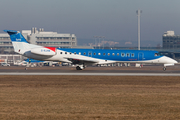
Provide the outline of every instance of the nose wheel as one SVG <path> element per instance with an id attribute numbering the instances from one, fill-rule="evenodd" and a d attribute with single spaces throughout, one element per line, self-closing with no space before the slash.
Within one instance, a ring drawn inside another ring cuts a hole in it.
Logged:
<path id="1" fill-rule="evenodd" d="M 166 67 L 164 67 L 163 70 L 166 71 Z"/>

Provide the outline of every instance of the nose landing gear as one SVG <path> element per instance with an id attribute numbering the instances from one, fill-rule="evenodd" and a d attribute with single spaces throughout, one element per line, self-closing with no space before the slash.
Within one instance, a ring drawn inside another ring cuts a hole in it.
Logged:
<path id="1" fill-rule="evenodd" d="M 163 70 L 166 71 L 166 67 L 163 67 Z"/>

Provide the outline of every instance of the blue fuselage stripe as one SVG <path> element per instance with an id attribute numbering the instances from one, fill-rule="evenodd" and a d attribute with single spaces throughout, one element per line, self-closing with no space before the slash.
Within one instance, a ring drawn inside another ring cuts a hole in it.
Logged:
<path id="1" fill-rule="evenodd" d="M 99 59 L 107 60 L 122 61 L 144 61 L 157 59 L 163 56 L 158 56 L 155 54 L 159 52 L 157 51 L 153 51 L 137 50 L 110 50 L 94 49 L 67 49 L 63 48 L 65 49 L 58 48 L 58 50 L 60 50 L 74 54 L 75 52 L 75 54 L 79 54 L 83 56 L 86 56 Z"/>

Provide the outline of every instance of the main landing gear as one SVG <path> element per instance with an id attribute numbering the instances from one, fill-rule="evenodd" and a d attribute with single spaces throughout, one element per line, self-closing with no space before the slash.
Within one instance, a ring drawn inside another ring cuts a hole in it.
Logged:
<path id="1" fill-rule="evenodd" d="M 76 70 L 82 70 L 86 68 L 82 65 L 78 66 L 77 65 Z"/>

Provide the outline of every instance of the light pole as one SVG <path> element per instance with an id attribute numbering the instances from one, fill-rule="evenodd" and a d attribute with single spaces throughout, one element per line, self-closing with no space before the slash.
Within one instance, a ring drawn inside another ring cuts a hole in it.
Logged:
<path id="1" fill-rule="evenodd" d="M 140 15 L 142 12 L 142 10 L 138 10 L 136 11 L 138 18 L 138 50 L 140 50 Z"/>

